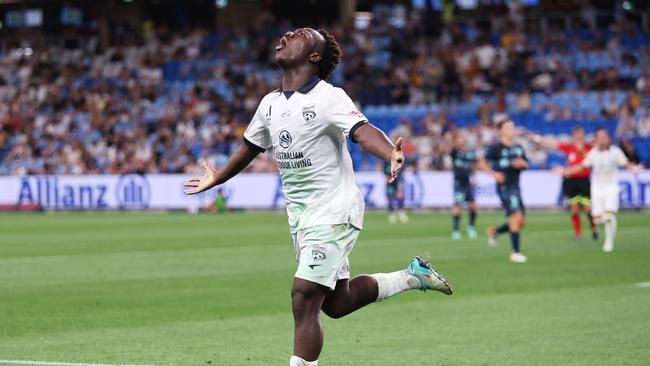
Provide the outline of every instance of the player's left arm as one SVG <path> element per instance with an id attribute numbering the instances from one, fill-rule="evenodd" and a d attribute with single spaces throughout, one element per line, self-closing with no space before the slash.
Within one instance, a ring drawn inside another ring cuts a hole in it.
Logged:
<path id="1" fill-rule="evenodd" d="M 528 168 L 528 160 L 526 156 L 525 152 L 521 146 L 522 152 L 522 156 L 520 157 L 513 158 L 511 161 L 511 166 L 516 169 L 520 170 L 524 170 Z"/>
<path id="2" fill-rule="evenodd" d="M 365 123 L 354 130 L 352 139 L 361 145 L 365 150 L 391 164 L 391 175 L 389 179 L 389 183 L 393 182 L 401 171 L 404 161 L 404 156 L 402 150 L 402 145 L 403 139 L 399 136 L 394 145 L 390 140 L 381 130 L 369 123 Z"/>
<path id="3" fill-rule="evenodd" d="M 404 162 L 404 157 L 402 151 L 402 137 L 398 138 L 394 145 L 383 132 L 368 122 L 368 119 L 360 112 L 347 94 L 340 88 L 334 88 L 328 99 L 326 110 L 328 121 L 341 130 L 346 137 L 350 138 L 353 142 L 358 143 L 367 151 L 387 162 L 391 164 L 389 183 L 392 183 L 400 172 Z"/>

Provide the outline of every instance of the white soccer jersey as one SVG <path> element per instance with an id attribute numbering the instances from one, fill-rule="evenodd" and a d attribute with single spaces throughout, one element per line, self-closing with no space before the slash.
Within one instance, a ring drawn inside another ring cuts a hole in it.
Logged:
<path id="1" fill-rule="evenodd" d="M 244 135 L 245 142 L 263 149 L 272 148 L 280 172 L 291 233 L 313 226 L 349 223 L 361 230 L 365 204 L 361 193 L 356 184 L 351 158 L 347 149 L 346 137 L 350 137 L 357 128 L 367 121 L 344 91 L 318 78 L 314 77 L 296 92 L 286 95 L 281 91 L 274 91 L 264 97 Z"/>
<path id="2" fill-rule="evenodd" d="M 618 174 L 619 168 L 625 166 L 629 161 L 619 147 L 612 145 L 606 150 L 601 150 L 597 147 L 592 148 L 586 156 L 582 163 L 583 166 L 592 168 L 591 179 L 592 187 L 601 186 L 618 186 Z"/>

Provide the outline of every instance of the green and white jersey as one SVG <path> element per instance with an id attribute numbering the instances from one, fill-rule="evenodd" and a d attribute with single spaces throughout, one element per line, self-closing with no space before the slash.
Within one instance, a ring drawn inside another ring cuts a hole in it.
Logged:
<path id="1" fill-rule="evenodd" d="M 348 223 L 361 230 L 365 205 L 362 194 L 356 184 L 351 157 L 347 149 L 346 137 L 352 137 L 355 130 L 368 121 L 344 91 L 315 76 L 296 92 L 273 91 L 264 97 L 244 135 L 245 142 L 261 150 L 272 148 L 282 180 L 282 188 L 287 207 L 288 218 L 291 232 L 319 225 L 330 225 Z"/>

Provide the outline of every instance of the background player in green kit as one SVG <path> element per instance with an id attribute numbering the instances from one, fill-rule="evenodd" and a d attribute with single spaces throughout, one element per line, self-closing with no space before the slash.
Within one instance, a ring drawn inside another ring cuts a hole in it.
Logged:
<path id="1" fill-rule="evenodd" d="M 465 139 L 463 135 L 457 132 L 453 137 L 454 147 L 451 152 L 454 178 L 454 189 L 453 226 L 452 239 L 457 240 L 461 239 L 462 235 L 459 228 L 462 208 L 465 203 L 468 203 L 469 221 L 467 228 L 468 237 L 473 239 L 477 237 L 477 233 L 475 227 L 475 223 L 477 212 L 477 206 L 475 200 L 473 187 L 470 180 L 471 175 L 477 162 L 477 156 L 475 151 L 467 150 L 465 144 Z"/>
<path id="2" fill-rule="evenodd" d="M 389 223 L 396 223 L 398 219 L 403 223 L 408 223 L 409 219 L 408 216 L 404 210 L 405 197 L 404 196 L 404 179 L 402 175 L 400 175 L 396 178 L 392 179 L 391 167 L 389 162 L 384 162 L 384 173 L 386 177 L 386 195 L 388 203 L 388 219 Z"/>
<path id="3" fill-rule="evenodd" d="M 298 264 L 291 292 L 291 300 L 295 327 L 293 356 L 289 360 L 289 366 L 317 365 L 323 345 L 323 329 L 320 315 L 321 311 L 333 318 L 340 318 L 374 302 L 380 301 L 409 289 L 436 290 L 451 295 L 451 285 L 422 258 L 415 257 L 404 270 L 350 277 L 348 255 L 356 242 L 363 225 L 364 203 L 362 195 L 356 184 L 346 138 L 361 145 L 363 149 L 391 164 L 391 182 L 398 176 L 404 160 L 401 137 L 393 145 L 383 132 L 371 125 L 343 90 L 325 82 L 340 60 L 341 50 L 334 37 L 324 30 L 301 28 L 283 35 L 276 49 L 275 61 L 284 71 L 281 88 L 268 94 L 263 98 L 244 135 L 244 142 L 220 171 L 204 163 L 205 175 L 185 181 L 185 194 L 196 194 L 223 183 L 237 174 L 265 149 L 272 149 L 282 180 L 282 188 L 287 207 L 290 231 Z"/>

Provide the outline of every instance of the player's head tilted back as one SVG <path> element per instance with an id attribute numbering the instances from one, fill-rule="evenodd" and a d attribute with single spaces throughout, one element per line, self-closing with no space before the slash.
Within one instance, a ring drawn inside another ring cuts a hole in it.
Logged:
<path id="1" fill-rule="evenodd" d="M 608 131 L 604 128 L 598 128 L 595 133 L 596 137 L 596 145 L 597 145 L 599 149 L 604 150 L 608 149 L 611 142 L 610 137 Z"/>
<path id="2" fill-rule="evenodd" d="M 313 73 L 317 75 L 323 80 L 327 80 L 331 73 L 336 67 L 340 61 L 342 53 L 341 49 L 333 36 L 323 29 L 315 30 L 311 28 L 299 28 L 294 31 L 289 31 L 284 34 L 276 48 L 275 63 L 285 70 L 303 67 L 309 67 L 313 69 Z"/>

